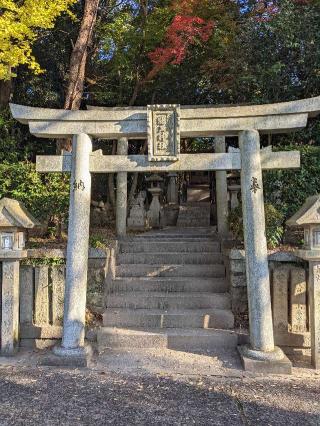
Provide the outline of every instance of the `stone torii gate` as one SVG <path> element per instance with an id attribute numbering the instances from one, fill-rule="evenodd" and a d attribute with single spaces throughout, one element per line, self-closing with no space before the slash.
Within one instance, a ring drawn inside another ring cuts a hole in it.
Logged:
<path id="1" fill-rule="evenodd" d="M 11 104 L 12 116 L 22 123 L 29 124 L 30 132 L 37 137 L 52 138 L 73 138 L 72 153 L 59 156 L 37 156 L 37 168 L 38 172 L 71 172 L 71 179 L 64 319 L 62 345 L 54 348 L 55 354 L 67 358 L 87 356 L 87 348 L 84 344 L 84 335 L 91 186 L 91 173 L 118 173 L 117 181 L 119 188 L 117 196 L 119 233 L 124 232 L 126 213 L 127 172 L 170 172 L 198 170 L 211 171 L 241 170 L 241 185 L 243 212 L 250 329 L 250 345 L 241 347 L 240 351 L 245 367 L 250 369 L 254 365 L 268 365 L 269 370 L 279 371 L 279 364 L 286 362 L 283 352 L 274 345 L 265 224 L 262 175 L 262 169 L 297 168 L 300 164 L 299 152 L 273 152 L 269 150 L 260 150 L 260 133 L 284 133 L 305 127 L 309 117 L 313 117 L 320 113 L 320 97 L 303 100 L 276 104 L 251 106 L 213 107 L 209 106 L 194 107 L 174 105 L 155 105 L 148 107 L 112 108 L 98 108 L 85 111 L 72 111 L 36 108 Z M 240 152 L 225 153 L 220 143 L 218 154 L 180 154 L 180 137 L 196 137 L 239 136 Z M 117 155 L 104 156 L 101 151 L 92 152 L 92 140 L 94 138 L 118 139 L 120 148 Z M 148 138 L 148 155 L 127 155 L 128 138 Z"/>

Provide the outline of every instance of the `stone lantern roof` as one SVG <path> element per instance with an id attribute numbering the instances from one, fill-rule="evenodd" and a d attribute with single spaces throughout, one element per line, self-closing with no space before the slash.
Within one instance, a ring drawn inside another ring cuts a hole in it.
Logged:
<path id="1" fill-rule="evenodd" d="M 303 205 L 291 218 L 287 220 L 286 224 L 289 226 L 300 226 L 314 224 L 320 224 L 320 195 L 315 195 L 307 198 Z"/>
<path id="2" fill-rule="evenodd" d="M 15 227 L 27 229 L 31 229 L 36 226 L 40 226 L 40 222 L 31 215 L 28 211 L 23 203 L 19 201 L 13 199 L 7 198 L 2 198 L 0 201 L 0 227 Z"/>

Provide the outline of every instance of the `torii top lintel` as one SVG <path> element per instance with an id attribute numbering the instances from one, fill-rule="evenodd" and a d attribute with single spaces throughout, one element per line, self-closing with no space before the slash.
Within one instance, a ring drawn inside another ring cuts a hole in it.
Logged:
<path id="1" fill-rule="evenodd" d="M 180 127 L 180 137 L 227 135 L 226 136 L 238 135 L 240 131 L 248 129 L 255 129 L 263 133 L 281 133 L 303 128 L 306 126 L 308 118 L 316 116 L 320 113 L 320 96 L 312 98 L 288 102 L 260 105 L 238 106 L 181 106 L 180 111 L 181 122 Z M 124 136 L 130 138 L 145 138 L 147 134 L 147 107 L 117 107 L 113 108 L 97 107 L 91 107 L 87 110 L 73 111 L 30 107 L 14 104 L 9 104 L 13 117 L 22 123 L 29 124 L 30 132 L 36 136 L 48 138 L 57 138 L 70 137 L 75 134 L 84 133 L 96 138 L 114 139 Z"/>

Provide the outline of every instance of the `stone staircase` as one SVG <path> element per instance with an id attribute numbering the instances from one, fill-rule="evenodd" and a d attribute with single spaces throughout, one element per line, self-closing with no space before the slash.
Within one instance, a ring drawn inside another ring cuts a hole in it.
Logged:
<path id="1" fill-rule="evenodd" d="M 189 202 L 184 204 L 180 205 L 179 214 L 177 223 L 177 227 L 181 228 L 190 227 L 210 227 L 210 220 L 211 204 L 206 202 L 200 202 L 202 203 L 197 202 L 193 203 Z"/>
<path id="2" fill-rule="evenodd" d="M 117 256 L 116 277 L 107 289 L 106 308 L 103 318 L 103 325 L 98 333 L 98 348 L 100 352 L 108 348 L 116 349 L 123 348 L 167 348 L 179 350 L 212 350 L 218 347 L 233 348 L 237 345 L 237 335 L 233 331 L 234 321 L 225 276 L 225 271 L 220 250 L 220 244 L 211 228 L 184 229 L 174 228 L 160 231 L 155 231 L 119 241 L 119 252 Z"/>
<path id="3" fill-rule="evenodd" d="M 197 203 L 201 202 L 201 203 L 205 202 L 209 203 L 210 201 L 210 188 L 208 184 L 189 184 L 187 190 L 187 202 L 190 203 Z"/>

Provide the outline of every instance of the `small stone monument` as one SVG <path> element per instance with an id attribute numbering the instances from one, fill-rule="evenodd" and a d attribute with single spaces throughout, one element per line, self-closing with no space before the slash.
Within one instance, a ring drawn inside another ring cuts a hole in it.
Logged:
<path id="1" fill-rule="evenodd" d="M 233 184 L 229 185 L 228 184 L 228 189 L 230 196 L 230 206 L 231 210 L 233 210 L 239 206 L 239 194 L 241 189 L 241 185 Z"/>
<path id="2" fill-rule="evenodd" d="M 296 256 L 308 261 L 309 265 L 308 295 L 310 307 L 310 320 L 311 342 L 311 358 L 312 364 L 316 369 L 320 369 L 320 195 L 309 196 L 302 207 L 287 222 L 287 226 L 296 226 L 304 228 L 304 245 L 303 249 L 294 251 Z"/>
<path id="3" fill-rule="evenodd" d="M 149 209 L 147 213 L 147 217 L 149 225 L 153 228 L 161 228 L 161 221 L 163 213 L 163 209 L 160 203 L 159 197 L 163 191 L 159 184 L 164 180 L 161 176 L 154 174 L 152 176 L 146 179 L 146 181 L 151 183 L 151 188 L 147 189 L 152 195 L 152 200 Z"/>
<path id="4" fill-rule="evenodd" d="M 177 180 L 178 178 L 178 174 L 173 172 L 169 173 L 168 172 L 169 183 L 168 181 L 167 194 L 167 200 L 168 204 L 178 204 L 179 201 L 178 196 L 178 184 Z"/>
<path id="5" fill-rule="evenodd" d="M 24 250 L 26 238 L 26 230 L 41 225 L 27 210 L 22 202 L 7 198 L 0 199 L 0 260 L 2 263 L 2 280 L 1 303 L 1 352 L 4 356 L 13 354 L 19 339 L 19 272 L 20 259 L 26 257 L 26 251 Z"/>
<path id="6" fill-rule="evenodd" d="M 179 212 L 179 202 L 178 179 L 178 174 L 174 172 L 170 172 L 168 175 L 168 181 L 166 197 L 167 199 L 167 203 L 164 207 L 164 226 L 176 226 L 178 218 Z"/>
<path id="7" fill-rule="evenodd" d="M 127 223 L 128 229 L 133 230 L 143 230 L 146 228 L 147 222 L 146 212 L 144 202 L 145 204 L 146 195 L 146 191 L 140 191 L 136 198 L 134 200 L 131 207 L 129 216 L 127 220 Z"/>

